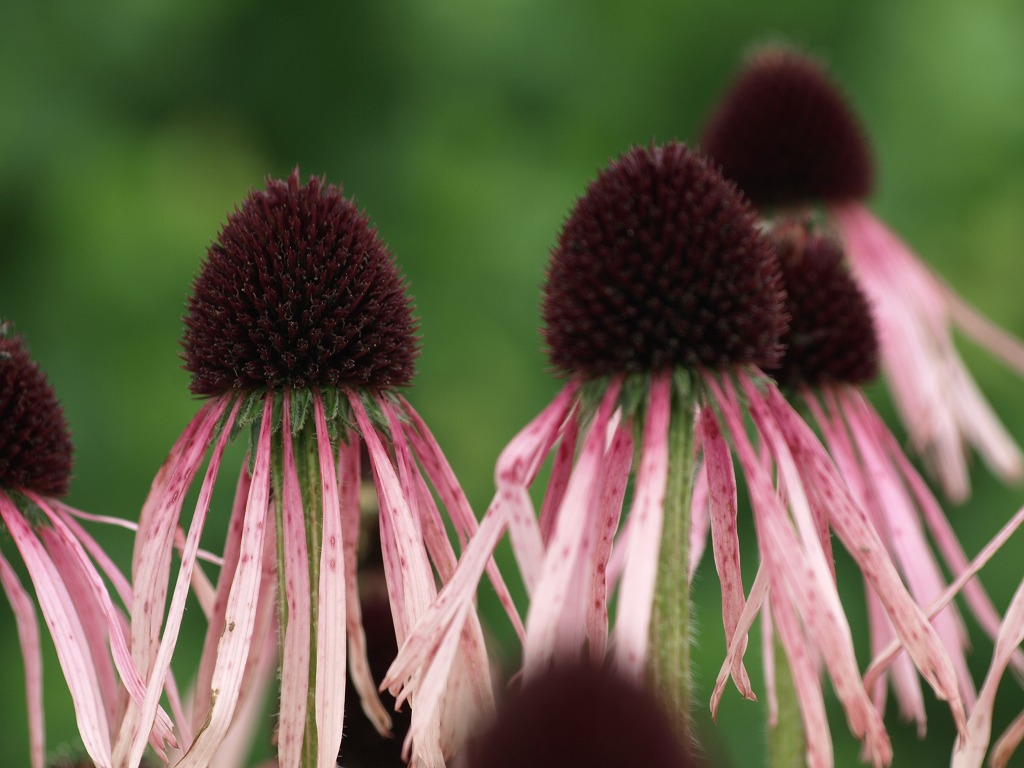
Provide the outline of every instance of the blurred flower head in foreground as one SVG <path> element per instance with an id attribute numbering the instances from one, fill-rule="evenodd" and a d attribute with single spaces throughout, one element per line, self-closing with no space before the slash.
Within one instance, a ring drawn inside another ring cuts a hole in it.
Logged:
<path id="1" fill-rule="evenodd" d="M 553 662 L 587 653 L 596 660 L 610 653 L 618 669 L 637 680 L 645 673 L 659 621 L 655 602 L 660 558 L 675 550 L 684 564 L 671 576 L 679 586 L 673 604 L 687 601 L 686 550 L 674 523 L 693 469 L 694 431 L 703 451 L 715 558 L 723 590 L 723 617 L 730 646 L 725 666 L 745 696 L 753 696 L 742 660 L 747 631 L 771 591 L 771 609 L 811 722 L 827 734 L 820 677 L 807 663 L 817 653 L 823 659 L 854 730 L 880 765 L 892 754 L 881 717 L 867 695 L 856 662 L 850 630 L 836 590 L 822 536 L 831 525 L 859 565 L 927 679 L 963 723 L 964 716 L 953 672 L 939 639 L 908 594 L 870 522 L 851 497 L 816 438 L 760 369 L 780 363 L 786 318 L 778 260 L 743 195 L 706 160 L 678 143 L 629 151 L 600 173 L 570 214 L 552 255 L 544 298 L 545 334 L 551 360 L 569 379 L 552 404 L 508 445 L 497 463 L 497 493 L 454 578 L 393 664 L 385 683 L 425 701 L 432 692 L 422 681 L 444 679 L 447 658 L 438 651 L 458 638 L 487 557 L 507 528 L 531 599 L 524 641 L 525 680 L 539 679 Z M 740 574 L 733 450 L 738 455 L 750 489 L 761 560 L 758 577 L 746 599 Z M 528 492 L 548 454 L 555 456 L 538 523 Z M 811 765 L 830 765 L 832 751 L 812 742 Z M 615 629 L 608 629 L 608 604 L 617 587 Z M 632 506 L 623 524 L 619 524 L 632 474 Z M 748 416 L 756 432 L 756 447 L 747 435 Z M 771 469 L 779 471 L 782 493 L 774 486 Z M 732 450 L 721 430 L 723 422 L 732 438 Z"/>
<path id="2" fill-rule="evenodd" d="M 769 48 L 752 55 L 725 93 L 706 126 L 701 141 L 702 149 L 741 187 L 766 218 L 820 206 L 843 237 L 846 252 L 874 310 L 887 382 L 910 437 L 949 497 L 958 502 L 970 495 L 966 447 L 973 446 L 1002 480 L 1019 480 L 1024 473 L 1024 455 L 988 405 L 956 350 L 951 333 L 955 325 L 1024 375 L 1024 343 L 993 325 L 926 266 L 863 203 L 871 191 L 874 172 L 866 140 L 851 108 L 818 61 L 788 49 Z"/>
<path id="3" fill-rule="evenodd" d="M 142 700 L 145 686 L 132 661 L 124 628 L 125 618 L 108 593 L 101 572 L 111 579 L 125 605 L 132 605 L 127 580 L 77 520 L 87 516 L 59 500 L 67 492 L 72 464 L 72 446 L 64 416 L 51 387 L 19 337 L 10 335 L 7 323 L 0 327 L 0 528 L 5 544 L 12 542 L 28 573 L 70 692 L 82 741 L 93 761 L 111 765 L 111 745 L 125 688 L 136 701 Z M 4 553 L 0 550 L 0 582 L 14 613 L 25 667 L 31 762 L 32 768 L 43 768 L 45 748 L 42 693 L 41 644 L 33 602 Z M 157 741 L 171 737 L 170 720 L 163 711 L 157 711 L 155 726 L 140 735 Z"/>
<path id="4" fill-rule="evenodd" d="M 241 430 L 250 430 L 249 463 L 241 469 L 222 569 L 209 615 L 209 629 L 196 682 L 191 718 L 180 718 L 181 768 L 206 767 L 228 735 L 238 708 L 247 700 L 262 656 L 273 653 L 275 620 L 281 644 L 279 758 L 281 768 L 292 768 L 313 748 L 320 766 L 334 765 L 342 739 L 347 664 L 364 710 L 382 735 L 391 727 L 370 675 L 356 579 L 359 526 L 360 450 L 365 445 L 379 500 L 382 556 L 395 631 L 399 644 L 435 597 L 435 571 L 444 582 L 453 574 L 456 559 L 433 493 L 441 499 L 457 534 L 464 540 L 476 530 L 476 521 L 452 471 L 429 430 L 398 390 L 411 381 L 418 342 L 406 285 L 384 244 L 363 214 L 337 188 L 314 178 L 302 185 L 297 169 L 286 181 L 269 181 L 229 216 L 195 280 L 185 320 L 184 357 L 194 393 L 209 398 L 178 441 L 155 480 L 141 515 L 133 568 L 137 596 L 132 616 L 133 654 L 150 681 L 145 704 L 131 716 L 143 726 L 151 720 L 178 635 L 199 541 L 226 443 Z M 456 673 L 430 712 L 412 764 L 438 765 L 460 740 L 470 712 L 487 711 L 492 697 L 481 630 L 474 617 L 460 639 Z M 191 523 L 165 624 L 162 609 L 167 598 L 172 540 L 184 496 L 212 443 L 213 449 Z M 144 748 L 139 729 L 122 745 L 135 768 Z"/>

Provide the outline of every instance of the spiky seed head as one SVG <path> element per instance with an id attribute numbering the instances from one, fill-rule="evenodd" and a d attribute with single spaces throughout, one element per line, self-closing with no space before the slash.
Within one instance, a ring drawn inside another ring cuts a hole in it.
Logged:
<path id="1" fill-rule="evenodd" d="M 869 302 L 845 264 L 841 244 L 830 236 L 814 232 L 807 222 L 786 221 L 774 227 L 772 237 L 784 276 L 790 322 L 788 331 L 782 336 L 786 351 L 778 369 L 768 371 L 780 384 L 789 386 L 804 385 L 814 388 L 827 384 L 865 385 L 877 377 L 879 362 L 879 346 Z"/>
<path id="2" fill-rule="evenodd" d="M 719 164 L 724 174 L 735 181 L 759 209 L 821 201 L 831 203 L 864 199 L 870 192 L 874 178 L 870 150 L 858 120 L 839 89 L 816 60 L 788 49 L 775 47 L 762 50 L 750 58 L 722 99 L 703 132 L 700 148 Z"/>
<path id="3" fill-rule="evenodd" d="M 601 172 L 575 206 L 564 226 L 550 260 L 543 300 L 544 334 L 551 362 L 562 372 L 590 377 L 696 366 L 720 369 L 746 363 L 773 365 L 781 354 L 778 339 L 785 326 L 781 278 L 772 248 L 756 227 L 755 216 L 747 200 L 713 165 L 678 142 L 657 147 L 632 149 Z"/>
<path id="4" fill-rule="evenodd" d="M 191 391 L 208 397 L 232 390 L 307 388 L 316 385 L 357 388 L 390 388 L 410 383 L 419 346 L 405 281 L 377 233 L 352 200 L 343 198 L 341 189 L 313 177 L 302 186 L 297 168 L 286 181 L 268 180 L 264 190 L 252 190 L 241 206 L 230 214 L 216 241 L 211 245 L 188 300 L 183 342 L 185 367 L 192 375 Z"/>
<path id="5" fill-rule="evenodd" d="M 55 394 L 39 367 L 31 358 L 20 337 L 0 333 L 0 487 L 13 490 L 27 490 L 48 496 L 59 497 L 67 492 L 72 466 L 72 445 L 66 421 Z"/>

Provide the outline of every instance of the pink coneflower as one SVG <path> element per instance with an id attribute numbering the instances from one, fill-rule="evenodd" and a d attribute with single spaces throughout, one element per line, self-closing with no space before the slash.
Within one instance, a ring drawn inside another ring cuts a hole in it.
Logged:
<path id="1" fill-rule="evenodd" d="M 397 390 L 410 382 L 418 347 L 411 304 L 391 255 L 363 214 L 335 187 L 314 179 L 302 186 L 297 170 L 285 181 L 269 181 L 229 216 L 194 283 L 185 318 L 184 357 L 194 393 L 208 399 L 179 440 L 157 476 L 141 516 L 134 561 L 133 653 L 149 677 L 148 698 L 138 720 L 150 721 L 176 641 L 200 537 L 225 446 L 236 433 L 251 431 L 249 466 L 242 467 L 211 624 L 196 683 L 195 736 L 183 733 L 182 768 L 207 766 L 221 744 L 246 693 L 276 612 L 281 652 L 279 759 L 282 768 L 335 765 L 342 741 L 347 665 L 367 716 L 384 735 L 391 725 L 370 676 L 356 580 L 361 447 L 365 445 L 380 504 L 381 545 L 390 607 L 399 643 L 436 596 L 435 574 L 447 581 L 456 563 L 433 492 L 442 500 L 460 539 L 475 532 L 476 522 L 452 471 L 426 425 Z M 439 766 L 461 736 L 468 712 L 488 707 L 491 696 L 480 626 L 474 619 L 460 638 L 458 669 L 439 704 L 423 716 L 429 722 L 412 758 L 415 765 Z M 214 442 L 162 633 L 172 540 L 184 494 Z M 136 767 L 145 743 L 135 732 L 125 762 Z"/>
<path id="2" fill-rule="evenodd" d="M 885 373 L 893 398 L 914 444 L 949 497 L 960 502 L 970 493 L 965 447 L 972 445 L 1003 480 L 1018 480 L 1024 473 L 1024 455 L 989 407 L 955 348 L 951 330 L 954 324 L 1017 370 L 1024 374 L 1024 344 L 990 323 L 917 258 L 910 249 L 863 205 L 874 181 L 871 156 L 857 120 L 843 96 L 816 61 L 787 49 L 766 49 L 751 58 L 726 93 L 703 133 L 702 147 L 743 190 L 766 216 L 780 209 L 801 209 L 821 205 L 844 237 L 846 251 L 876 313 Z"/>
<path id="3" fill-rule="evenodd" d="M 807 719 L 816 737 L 807 750 L 811 766 L 829 765 L 831 756 L 820 681 L 809 660 L 821 654 L 856 735 L 864 739 L 877 765 L 890 760 L 889 739 L 860 679 L 849 629 L 830 569 L 827 542 L 829 525 L 838 534 L 881 599 L 917 664 L 962 723 L 963 713 L 953 671 L 937 636 L 909 597 L 870 522 L 849 496 L 822 447 L 758 367 L 778 364 L 786 321 L 779 263 L 743 195 L 710 164 L 681 143 L 629 151 L 599 175 L 571 212 L 552 255 L 544 296 L 545 336 L 551 361 L 569 380 L 551 405 L 512 441 L 497 462 L 497 494 L 463 556 L 459 571 L 400 653 L 385 683 L 424 702 L 438 696 L 486 559 L 507 527 L 531 601 L 524 644 L 524 673 L 528 681 L 544 675 L 552 661 L 610 654 L 618 668 L 636 680 L 649 672 L 680 728 L 689 730 L 688 521 L 695 435 L 701 438 L 708 480 L 714 549 L 723 591 L 723 618 L 730 647 L 727 665 L 744 694 L 753 696 L 741 659 L 748 627 L 768 596 Z M 725 423 L 751 490 L 762 568 L 747 598 L 740 577 L 732 452 L 721 431 Z M 528 492 L 547 456 L 554 453 L 552 471 L 538 522 Z M 608 567 L 614 548 L 623 548 L 621 578 L 611 579 Z M 631 479 L 632 499 L 628 517 L 619 525 Z M 746 434 L 748 412 L 758 435 L 755 446 Z M 609 600 L 617 598 L 615 627 L 609 628 Z M 770 470 L 779 471 L 785 495 L 775 489 Z M 415 710 L 411 735 L 418 736 Z"/>
<path id="4" fill-rule="evenodd" d="M 969 565 L 964 551 L 937 501 L 860 389 L 876 377 L 878 368 L 878 343 L 868 301 L 844 264 L 842 248 L 835 239 L 815 232 L 809 223 L 789 220 L 777 223 L 771 234 L 785 279 L 790 326 L 783 339 L 788 349 L 780 367 L 770 372 L 791 398 L 803 404 L 814 416 L 834 460 L 860 506 L 867 511 L 917 604 L 929 607 L 948 586 L 927 538 L 934 540 L 947 568 L 957 577 L 966 571 Z M 933 619 L 956 671 L 961 694 L 970 710 L 976 694 L 965 656 L 969 640 L 956 608 L 948 606 Z M 925 709 L 918 676 L 909 657 L 902 655 L 891 670 L 891 678 L 902 716 L 915 720 L 922 735 L 925 727 Z M 994 638 L 999 631 L 1000 617 L 980 583 L 973 579 L 964 589 L 967 601 L 982 627 Z M 867 589 L 873 655 L 881 652 L 895 636 L 875 591 Z M 879 676 L 873 690 L 877 706 L 885 707 L 885 676 Z M 1017 655 L 1016 664 L 1024 670 L 1024 656 Z"/>
<path id="5" fill-rule="evenodd" d="M 108 593 L 101 573 L 111 579 L 126 604 L 132 600 L 126 580 L 102 549 L 75 519 L 86 516 L 59 500 L 67 491 L 71 471 L 72 446 L 64 416 L 52 389 L 18 337 L 9 335 L 8 326 L 0 323 L 0 527 L 17 550 L 29 576 L 71 694 L 83 746 L 97 766 L 112 766 L 111 745 L 124 690 L 140 702 L 146 686 L 132 662 L 126 634 L 127 620 Z M 32 768 L 43 768 L 45 747 L 41 669 L 41 647 L 33 602 L 4 554 L 0 553 L 0 582 L 13 610 L 25 666 L 31 761 Z M 155 712 L 154 745 L 171 737 L 169 718 L 162 711 Z M 144 741 L 151 735 L 149 730 L 139 734 Z"/>

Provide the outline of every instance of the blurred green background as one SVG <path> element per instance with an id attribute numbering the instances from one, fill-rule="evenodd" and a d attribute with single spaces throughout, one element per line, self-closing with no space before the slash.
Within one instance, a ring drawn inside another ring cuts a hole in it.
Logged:
<path id="1" fill-rule="evenodd" d="M 820 0 L 724 0 L 714 3 L 545 0 L 322 2 L 287 10 L 277 2 L 133 0 L 91 2 L 8 0 L 0 6 L 0 314 L 15 322 L 62 399 L 78 450 L 70 503 L 93 512 L 134 517 L 167 450 L 197 408 L 178 358 L 183 302 L 201 258 L 230 208 L 267 175 L 284 176 L 295 166 L 343 185 L 368 211 L 409 278 L 421 323 L 423 350 L 410 398 L 436 432 L 478 511 L 489 501 L 493 461 L 507 440 L 548 402 L 559 383 L 547 373 L 538 335 L 538 292 L 550 246 L 566 213 L 597 168 L 635 143 L 692 138 L 744 51 L 752 44 L 782 37 L 827 59 L 864 119 L 877 155 L 880 176 L 873 207 L 967 297 L 1017 334 L 1024 334 L 1021 255 L 1024 229 L 1024 5 L 1017 0 L 903 2 Z M 718 765 L 761 765 L 764 709 L 730 691 L 704 738 Z M 9 609 L 0 606 L 0 713 L 6 728 L 4 765 L 28 765 L 20 655 Z M 950 514 L 972 554 L 1024 500 L 1024 488 L 1004 489 L 976 462 L 974 498 Z M 700 700 L 705 700 L 724 653 L 717 582 L 708 559 L 698 580 Z M 1024 382 L 965 343 L 964 355 L 1012 432 L 1024 438 Z M 890 711 L 897 765 L 944 765 L 952 739 L 950 717 L 933 701 L 930 733 L 923 743 Z M 76 741 L 70 703 L 51 647 L 45 661 L 50 749 Z M 984 574 L 998 607 L 1005 606 L 1021 577 L 1024 542 L 1018 537 Z M 839 766 L 857 765 L 857 747 L 835 706 L 831 719 Z M 1024 706 L 1020 687 L 1008 678 L 1000 691 L 996 733 Z M 839 562 L 853 626 L 864 628 L 859 579 Z M 99 530 L 97 534 L 127 567 L 131 540 L 121 531 Z M 992 648 L 972 624 L 979 681 Z M 206 536 L 216 549 L 226 516 L 223 494 Z M 743 528 L 747 567 L 756 562 L 752 529 Z M 888 414 L 883 390 L 875 401 Z"/>

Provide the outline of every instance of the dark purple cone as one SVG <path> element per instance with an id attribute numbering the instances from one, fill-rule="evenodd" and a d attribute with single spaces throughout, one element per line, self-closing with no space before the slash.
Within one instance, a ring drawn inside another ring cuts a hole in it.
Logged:
<path id="1" fill-rule="evenodd" d="M 418 350 L 411 303 L 405 291 L 405 283 L 384 243 L 352 201 L 343 198 L 340 188 L 313 178 L 302 187 L 297 168 L 286 181 L 268 180 L 265 190 L 253 191 L 229 219 L 209 249 L 188 302 L 183 342 L 185 367 L 192 375 L 191 391 L 200 395 L 218 395 L 230 389 L 291 388 L 302 389 L 317 385 L 363 388 L 397 387 L 410 383 Z"/>
<path id="2" fill-rule="evenodd" d="M 671 724 L 651 693 L 619 677 L 606 668 L 574 667 L 552 669 L 548 674 L 509 696 L 490 729 L 467 747 L 467 768 L 622 768 L 627 765 L 648 768 L 687 768 L 697 765 L 678 740 Z"/>
<path id="3" fill-rule="evenodd" d="M 771 246 L 755 227 L 755 216 L 747 200 L 708 161 L 676 142 L 664 146 L 631 150 L 598 175 L 567 219 L 551 258 L 543 299 L 544 334 L 552 363 L 564 373 L 594 376 L 698 366 L 720 369 L 740 364 L 774 365 L 782 354 L 777 340 L 785 326 L 781 279 Z"/>
<path id="4" fill-rule="evenodd" d="M 54 392 L 18 337 L 8 337 L 0 334 L 0 487 L 33 491 L 43 495 L 59 497 L 67 492 L 72 466 L 72 446 L 66 422 Z"/>
<path id="5" fill-rule="evenodd" d="M 815 60 L 787 49 L 768 48 L 751 58 L 722 99 L 704 131 L 700 147 L 719 164 L 725 176 L 735 181 L 759 209 L 820 201 L 832 203 L 863 199 L 869 194 L 874 180 L 871 154 L 858 121 L 843 96 Z"/>
<path id="6" fill-rule="evenodd" d="M 788 222 L 774 228 L 772 237 L 784 276 L 790 325 L 782 339 L 787 349 L 780 368 L 767 371 L 781 384 L 791 386 L 804 385 L 814 388 L 830 383 L 860 385 L 870 382 L 878 375 L 879 349 L 873 318 L 868 301 L 845 264 L 841 246 L 835 239 L 811 232 L 805 223 Z"/>

